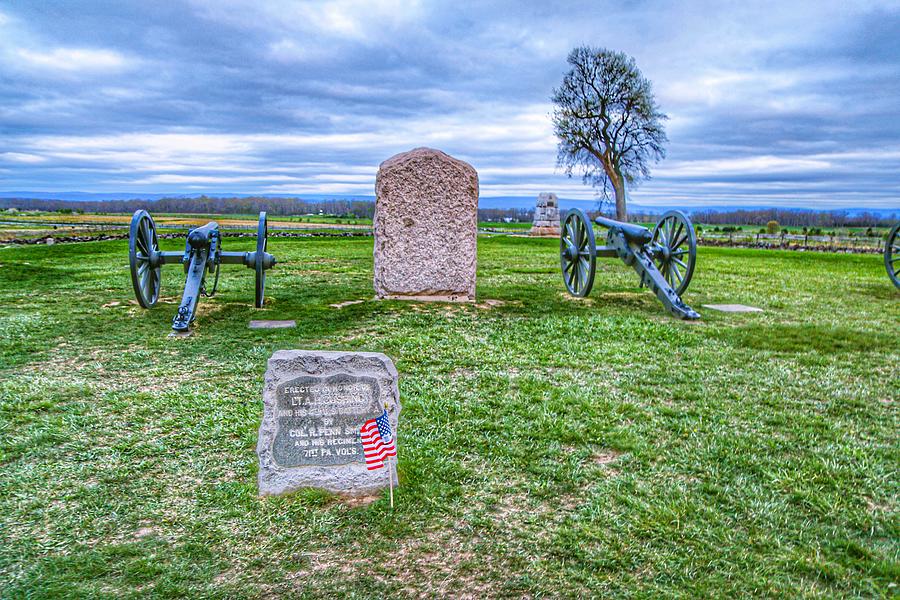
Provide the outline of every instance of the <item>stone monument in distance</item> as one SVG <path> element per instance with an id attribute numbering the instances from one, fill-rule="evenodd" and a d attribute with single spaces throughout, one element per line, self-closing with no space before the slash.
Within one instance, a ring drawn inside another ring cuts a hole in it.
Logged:
<path id="1" fill-rule="evenodd" d="M 556 194 L 552 193 L 542 193 L 538 195 L 534 218 L 533 225 L 528 234 L 532 236 L 551 237 L 559 237 L 560 233 L 560 227 L 559 204 Z"/>
<path id="2" fill-rule="evenodd" d="M 395 460 L 385 458 L 385 449 L 396 449 L 397 422 L 400 410 L 397 370 L 389 358 L 379 353 L 288 350 L 279 350 L 269 358 L 263 389 L 263 415 L 257 445 L 259 464 L 258 482 L 260 495 L 277 495 L 305 488 L 315 488 L 350 497 L 368 496 L 396 482 Z"/>
<path id="3" fill-rule="evenodd" d="M 392 157 L 381 164 L 376 179 L 376 203 L 374 221 L 374 286 L 377 298 L 471 302 L 475 300 L 476 284 L 477 219 L 479 185 L 477 173 L 473 167 L 438 150 L 427 148 L 418 148 Z"/>

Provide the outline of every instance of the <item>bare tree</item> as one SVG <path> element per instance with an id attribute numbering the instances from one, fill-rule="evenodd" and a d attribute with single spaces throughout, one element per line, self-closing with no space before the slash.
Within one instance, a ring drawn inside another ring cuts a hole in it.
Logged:
<path id="1" fill-rule="evenodd" d="M 584 46 L 573 49 L 567 58 L 571 68 L 552 97 L 555 107 L 552 117 L 555 133 L 559 139 L 558 162 L 570 176 L 576 170 L 581 172 L 584 182 L 596 187 L 602 186 L 603 196 L 609 198 L 610 186 L 615 194 L 616 218 L 621 221 L 627 219 L 625 184 L 634 184 L 650 176 L 649 164 L 665 156 L 663 145 L 667 140 L 663 123 L 668 117 L 660 111 L 653 95 L 650 81 L 643 77 L 633 58 L 623 53 Z"/>

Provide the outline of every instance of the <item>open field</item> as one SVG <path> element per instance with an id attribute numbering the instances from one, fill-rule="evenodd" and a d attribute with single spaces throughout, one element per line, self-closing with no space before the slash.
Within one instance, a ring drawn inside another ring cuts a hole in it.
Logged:
<path id="1" fill-rule="evenodd" d="M 131 214 L 94 213 L 76 214 L 30 211 L 26 213 L 11 215 L 0 214 L 0 242 L 17 239 L 41 238 L 48 235 L 63 236 L 91 234 L 103 234 L 124 235 L 131 220 Z M 270 215 L 268 219 L 269 230 L 310 230 L 371 231 L 372 219 L 318 215 L 277 216 Z M 217 221 L 223 231 L 255 229 L 258 215 L 246 215 L 151 213 L 161 232 L 180 231 L 202 225 L 211 220 Z M 526 233 L 531 227 L 531 223 L 507 223 L 479 222 L 479 228 L 492 231 L 519 233 Z"/>
<path id="2" fill-rule="evenodd" d="M 25 239 L 50 235 L 58 236 L 111 234 L 116 235 L 127 235 L 132 214 L 65 214 L 44 212 L 16 215 L 0 215 L 0 242 L 13 239 Z M 160 233 L 183 232 L 192 227 L 200 226 L 212 220 L 217 222 L 223 231 L 255 231 L 258 223 L 258 215 L 226 215 L 172 214 L 162 213 L 152 215 Z M 371 230 L 371 220 L 344 218 L 329 218 L 314 216 L 288 217 L 272 216 L 267 218 L 269 230 L 291 230 L 366 231 Z"/>
<path id="3" fill-rule="evenodd" d="M 594 292 L 580 301 L 564 295 L 555 240 L 483 235 L 479 240 L 478 304 L 456 305 L 372 301 L 372 240 L 364 238 L 269 239 L 269 249 L 280 261 L 268 278 L 267 309 L 253 310 L 253 273 L 243 268 L 223 268 L 219 296 L 201 301 L 196 333 L 185 340 L 166 337 L 184 279 L 180 267 L 163 268 L 162 303 L 150 312 L 137 307 L 129 284 L 126 241 L 0 248 L 0 597 L 235 597 L 512 596 L 897 596 L 900 575 L 898 366 L 900 362 L 900 294 L 888 281 L 880 256 L 700 248 L 697 273 L 684 299 L 704 315 L 694 324 L 671 319 L 630 270 L 614 260 L 600 260 Z M 400 370 L 399 488 L 393 513 L 384 497 L 360 506 L 311 492 L 261 500 L 256 493 L 256 442 L 263 372 L 270 353 L 283 348 L 383 351 Z M 700 308 L 704 303 L 743 303 L 763 307 L 763 314 L 722 314 Z M 297 319 L 297 329 L 248 330 L 250 318 Z M 182 240 L 162 240 L 164 250 L 181 249 Z M 235 240 L 228 249 L 250 248 L 248 240 Z"/>
<path id="4" fill-rule="evenodd" d="M 711 245 L 788 248 L 831 251 L 882 252 L 889 228 L 825 228 L 821 235 L 806 236 L 799 227 L 787 227 L 788 234 L 761 235 L 759 226 L 741 225 L 714 226 L 698 223 L 698 242 Z M 80 241 L 108 236 L 112 237 L 126 235 L 132 215 L 121 213 L 96 213 L 74 214 L 54 212 L 28 211 L 16 214 L 0 214 L 0 243 L 30 241 L 39 243 L 49 236 L 58 241 L 75 238 Z M 364 234 L 371 232 L 371 219 L 320 215 L 271 216 L 269 220 L 269 228 L 273 233 L 280 232 L 342 232 Z M 152 214 L 161 233 L 185 233 L 187 229 L 215 220 L 226 233 L 255 232 L 258 216 L 237 214 L 183 214 L 162 212 Z M 482 232 L 497 233 L 526 234 L 531 228 L 531 223 L 482 221 L 477 225 Z M 656 223 L 639 223 L 652 229 Z M 595 227 L 602 239 L 605 231 Z"/>

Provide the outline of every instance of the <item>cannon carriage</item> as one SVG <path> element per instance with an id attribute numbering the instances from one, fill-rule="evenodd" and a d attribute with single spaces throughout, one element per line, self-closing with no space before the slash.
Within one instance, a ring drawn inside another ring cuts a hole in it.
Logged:
<path id="1" fill-rule="evenodd" d="M 884 256 L 885 267 L 889 277 L 895 286 L 900 290 L 900 223 L 897 223 L 891 230 L 885 243 Z"/>
<path id="2" fill-rule="evenodd" d="M 564 221 L 560 237 L 561 268 L 566 289 L 574 296 L 585 297 L 590 293 L 594 281 L 597 257 L 618 257 L 638 273 L 642 287 L 646 286 L 652 290 L 670 313 L 680 318 L 690 320 L 699 319 L 700 315 L 680 299 L 693 277 L 696 260 L 696 235 L 690 219 L 681 211 L 667 211 L 659 220 L 652 232 L 645 227 L 598 216 L 593 222 L 607 229 L 606 245 L 598 248 L 592 223 L 580 209 L 572 209 Z"/>
<path id="3" fill-rule="evenodd" d="M 220 264 L 240 264 L 255 270 L 256 278 L 255 307 L 262 309 L 264 302 L 266 271 L 275 265 L 276 258 L 267 252 L 267 217 L 265 212 L 260 213 L 258 222 L 256 250 L 249 252 L 227 252 L 222 250 L 222 239 L 218 224 L 213 221 L 189 231 L 183 252 L 160 250 L 155 222 L 146 210 L 139 210 L 134 213 L 131 223 L 129 237 L 129 258 L 132 283 L 138 303 L 144 308 L 150 309 L 157 303 L 160 289 L 161 267 L 167 264 L 182 263 L 187 276 L 181 301 L 173 322 L 172 329 L 179 332 L 187 331 L 195 318 L 200 296 L 212 297 L 217 291 Z M 206 275 L 215 273 L 212 289 L 206 287 Z"/>

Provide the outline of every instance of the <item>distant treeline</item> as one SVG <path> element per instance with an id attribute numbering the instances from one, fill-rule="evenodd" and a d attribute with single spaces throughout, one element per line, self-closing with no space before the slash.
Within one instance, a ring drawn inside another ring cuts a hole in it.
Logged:
<path id="1" fill-rule="evenodd" d="M 505 209 L 499 208 L 493 208 L 489 209 L 478 209 L 478 221 L 491 222 L 532 222 L 534 219 L 535 208 L 509 208 Z"/>
<path id="2" fill-rule="evenodd" d="M 686 211 L 692 222 L 713 225 L 754 225 L 765 226 L 771 221 L 775 221 L 782 227 L 862 227 L 891 226 L 900 220 L 900 212 L 886 216 L 864 211 L 852 215 L 847 211 L 826 211 L 775 209 L 738 209 L 727 211 L 704 210 Z M 635 211 L 628 214 L 629 222 L 650 223 L 657 221 L 665 209 L 657 211 Z M 595 211 L 585 211 L 591 220 L 602 213 Z M 602 215 L 613 218 L 607 210 Z M 566 211 L 562 209 L 561 213 L 564 219 Z"/>
<path id="3" fill-rule="evenodd" d="M 60 211 L 75 211 L 89 213 L 131 213 L 140 208 L 159 213 L 234 214 L 255 214 L 264 210 L 270 215 L 324 214 L 370 218 L 374 215 L 374 203 L 370 201 L 340 199 L 316 201 L 292 198 L 249 197 L 245 198 L 224 198 L 201 196 L 194 198 L 164 198 L 157 200 L 129 200 L 75 201 L 27 199 L 0 199 L 0 208 L 15 208 L 21 210 Z"/>
<path id="4" fill-rule="evenodd" d="M 777 221 L 780 226 L 787 227 L 791 226 L 812 228 L 839 227 L 862 227 L 891 226 L 900 220 L 900 212 L 889 217 L 869 212 L 862 212 L 852 215 L 846 211 L 830 211 L 763 209 L 753 210 L 739 209 L 728 211 L 687 211 L 693 222 L 714 225 L 753 225 L 766 226 L 769 221 Z M 532 222 L 534 215 L 534 209 L 479 209 L 479 221 L 501 222 L 509 220 L 515 222 Z M 657 211 L 633 211 L 628 214 L 629 221 L 639 223 L 651 223 L 657 221 L 665 209 Z M 587 216 L 592 219 L 599 215 L 611 216 L 608 211 L 586 210 Z M 567 210 L 562 208 L 560 217 L 565 218 Z"/>
<path id="5" fill-rule="evenodd" d="M 375 205 L 373 201 L 344 199 L 310 200 L 293 197 L 275 198 L 263 197 L 228 198 L 202 196 L 193 198 L 172 197 L 155 200 L 129 200 L 77 201 L 29 199 L 0 199 L 0 209 L 7 209 L 96 213 L 131 213 L 141 208 L 160 213 L 236 214 L 254 214 L 264 210 L 271 215 L 291 215 L 320 214 L 373 218 Z M 900 219 L 900 211 L 888 217 L 869 212 L 851 214 L 847 211 L 830 211 L 767 209 L 738 209 L 729 211 L 691 211 L 690 216 L 694 222 L 715 225 L 755 225 L 764 226 L 770 221 L 777 221 L 780 226 L 811 227 L 856 227 L 891 226 Z M 534 214 L 534 208 L 492 208 L 478 210 L 479 221 L 503 222 L 532 222 Z M 654 222 L 664 210 L 658 212 L 638 211 L 629 213 L 629 220 L 636 222 Z M 592 219 L 598 211 L 587 211 Z"/>
<path id="6" fill-rule="evenodd" d="M 846 211 L 787 210 L 782 209 L 760 209 L 756 210 L 736 210 L 724 212 L 712 211 L 693 211 L 690 216 L 693 222 L 716 225 L 723 224 L 757 225 L 764 226 L 770 221 L 775 221 L 781 226 L 806 227 L 858 227 L 891 226 L 900 219 L 900 213 L 889 216 L 882 216 L 878 214 L 867 212 L 860 212 L 852 215 Z"/>

